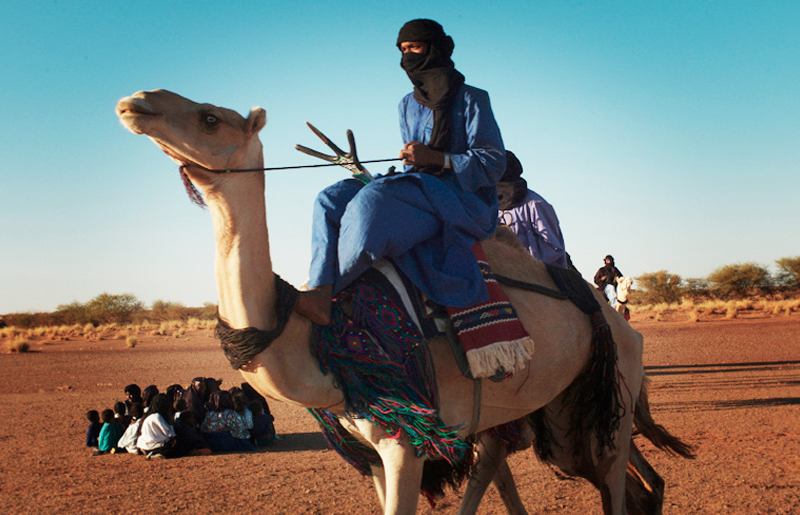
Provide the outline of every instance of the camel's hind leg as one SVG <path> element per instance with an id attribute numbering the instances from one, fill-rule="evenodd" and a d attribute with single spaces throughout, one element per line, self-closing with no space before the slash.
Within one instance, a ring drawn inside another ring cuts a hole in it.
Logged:
<path id="1" fill-rule="evenodd" d="M 626 515 L 626 486 L 632 427 L 632 414 L 620 420 L 620 428 L 617 434 L 615 449 L 605 449 L 604 455 L 592 466 L 592 470 L 587 470 L 585 474 L 580 474 L 593 482 L 600 492 L 605 515 Z M 595 445 L 589 445 L 591 454 L 596 456 L 597 450 Z"/>
<path id="2" fill-rule="evenodd" d="M 661 515 L 662 511 L 665 482 L 650 465 L 631 439 L 628 466 L 628 472 L 626 484 L 626 502 L 628 515 Z"/>
<path id="3" fill-rule="evenodd" d="M 510 469 L 506 460 L 508 454 L 504 443 L 484 433 L 479 435 L 476 447 L 478 458 L 474 467 L 458 510 L 458 515 L 471 515 L 476 513 L 481 500 L 485 493 L 490 482 L 494 483 L 505 505 L 509 515 L 527 515 L 527 512 L 522 504 Z"/>

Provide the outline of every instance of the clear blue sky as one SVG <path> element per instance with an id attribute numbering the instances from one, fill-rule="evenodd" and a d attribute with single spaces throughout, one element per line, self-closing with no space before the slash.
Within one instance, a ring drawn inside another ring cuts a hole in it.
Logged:
<path id="1" fill-rule="evenodd" d="M 269 122 L 261 134 L 267 167 L 316 163 L 293 149 L 296 143 L 323 149 L 303 123 L 310 121 L 344 147 L 346 129 L 353 129 L 362 159 L 397 157 L 400 147 L 396 105 L 411 86 L 400 66 L 395 40 L 402 23 L 421 16 L 438 20 L 455 41 L 454 61 L 469 83 L 488 91 L 507 147 L 520 157 L 528 184 L 555 205 L 572 259 L 588 279 L 610 252 L 626 276 L 666 269 L 683 277 L 704 277 L 721 265 L 751 261 L 770 266 L 778 258 L 800 255 L 800 5 L 796 2 L 730 1 L 610 2 L 540 1 L 379 2 L 151 1 L 130 2 L 30 0 L 0 6 L 0 96 L 3 118 L 0 134 L 0 313 L 55 310 L 58 305 L 89 300 L 101 293 L 132 293 L 147 304 L 159 299 L 197 306 L 217 300 L 213 273 L 213 241 L 209 214 L 189 203 L 174 164 L 153 143 L 122 128 L 113 112 L 116 101 L 139 90 L 162 88 L 245 113 L 255 104 L 267 109 Z M 342 168 L 269 172 L 266 195 L 275 270 L 297 286 L 305 281 L 310 257 L 310 211 L 317 191 L 347 174 Z"/>

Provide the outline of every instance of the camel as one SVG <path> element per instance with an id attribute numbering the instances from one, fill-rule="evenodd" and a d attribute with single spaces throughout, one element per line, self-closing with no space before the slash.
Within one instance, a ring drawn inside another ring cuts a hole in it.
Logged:
<path id="1" fill-rule="evenodd" d="M 624 276 L 616 278 L 617 288 L 616 286 L 617 302 L 614 309 L 622 315 L 626 320 L 630 320 L 630 312 L 627 306 L 628 298 L 633 281 L 631 277 Z"/>
<path id="2" fill-rule="evenodd" d="M 209 207 L 216 242 L 215 267 L 220 319 L 234 330 L 270 331 L 278 326 L 277 306 L 279 293 L 271 262 L 264 190 L 263 153 L 258 134 L 266 123 L 266 111 L 254 107 L 246 118 L 229 109 L 195 102 L 163 89 L 136 93 L 119 101 L 115 109 L 122 124 L 136 134 L 145 134 L 179 165 L 188 184 Z M 588 317 L 573 304 L 516 287 L 502 286 L 524 326 L 536 343 L 535 355 L 525 368 L 499 382 L 482 381 L 480 397 L 473 397 L 477 382 L 463 377 L 444 338 L 427 342 L 434 366 L 439 398 L 438 417 L 449 427 L 456 428 L 459 438 L 524 417 L 555 401 L 592 366 L 592 325 Z M 349 417 L 343 394 L 330 374 L 325 374 L 308 348 L 314 332 L 309 320 L 292 310 L 273 342 L 239 369 L 245 380 L 264 396 L 306 408 L 323 409 L 335 415 L 347 430 L 378 453 L 382 464 L 370 468 L 384 515 L 409 515 L 416 512 L 425 457 L 419 456 L 403 431 L 389 432 L 362 418 Z M 604 301 L 599 303 L 616 345 L 616 376 L 620 383 L 619 414 L 608 446 L 589 440 L 586 457 L 600 488 L 604 512 L 608 515 L 621 515 L 626 512 L 625 485 L 635 407 L 643 378 L 642 353 L 643 337 Z M 483 243 L 485 253 L 496 274 L 554 289 L 555 284 L 544 266 L 529 255 L 492 238 Z M 594 299 L 602 301 L 602 296 L 593 290 Z M 245 169 L 248 173 L 223 173 Z"/>

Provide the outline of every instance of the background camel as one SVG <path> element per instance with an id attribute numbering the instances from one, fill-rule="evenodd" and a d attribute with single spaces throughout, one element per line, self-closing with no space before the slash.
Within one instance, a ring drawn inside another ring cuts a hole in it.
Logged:
<path id="1" fill-rule="evenodd" d="M 617 302 L 615 310 L 621 314 L 626 320 L 630 320 L 630 312 L 627 306 L 628 298 L 633 281 L 631 277 L 625 276 L 616 279 L 617 287 L 616 286 Z"/>
<path id="2" fill-rule="evenodd" d="M 183 174 L 205 199 L 211 214 L 216 243 L 215 272 L 219 297 L 219 316 L 233 329 L 271 330 L 278 326 L 278 290 L 270 259 L 263 173 L 216 173 L 233 169 L 259 169 L 263 167 L 262 145 L 257 136 L 267 121 L 264 109 L 254 108 L 246 119 L 229 109 L 196 103 L 166 90 L 137 93 L 118 102 L 117 113 L 124 125 L 136 134 L 146 134 L 169 156 L 179 163 Z M 449 427 L 457 427 L 459 437 L 465 437 L 474 414 L 478 431 L 521 418 L 553 401 L 590 367 L 591 325 L 587 317 L 572 304 L 515 288 L 503 288 L 536 343 L 536 354 L 526 369 L 498 383 L 484 382 L 478 413 L 473 413 L 473 382 L 462 376 L 443 340 L 430 341 L 430 353 L 434 361 L 440 402 L 439 417 Z M 310 408 L 323 408 L 335 414 L 355 437 L 375 448 L 383 464 L 372 468 L 379 499 L 386 514 L 414 514 L 424 462 L 402 433 L 399 439 L 362 418 L 349 418 L 342 394 L 331 376 L 323 374 L 308 347 L 313 333 L 310 321 L 292 311 L 280 333 L 269 346 L 240 369 L 246 380 L 265 396 Z M 600 303 L 617 345 L 619 379 L 624 386 L 619 399 L 623 413 L 613 437 L 613 445 L 605 450 L 593 443 L 586 458 L 596 472 L 606 514 L 625 514 L 625 480 L 634 407 L 642 379 L 642 337 L 605 303 Z M 555 288 L 543 265 L 525 253 L 496 241 L 487 241 L 483 247 L 497 274 Z"/>

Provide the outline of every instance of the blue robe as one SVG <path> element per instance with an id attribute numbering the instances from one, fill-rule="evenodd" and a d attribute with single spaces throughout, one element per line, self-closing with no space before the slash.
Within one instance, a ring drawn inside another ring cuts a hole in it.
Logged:
<path id="1" fill-rule="evenodd" d="M 531 255 L 546 264 L 568 268 L 568 262 L 562 234 L 558 218 L 553 207 L 542 197 L 532 190 L 528 190 L 525 200 L 518 206 L 507 210 L 500 211 L 499 217 L 518 237 L 523 246 L 527 248 Z"/>
<path id="2" fill-rule="evenodd" d="M 470 306 L 488 299 L 485 285 L 471 249 L 475 242 L 488 238 L 495 231 L 497 220 L 497 195 L 495 185 L 505 170 L 505 151 L 499 129 L 492 113 L 488 95 L 485 91 L 463 84 L 454 100 L 452 108 L 453 123 L 450 150 L 453 171 L 440 178 L 421 173 L 403 173 L 389 177 L 382 176 L 366 186 L 354 179 L 344 180 L 323 190 L 315 201 L 312 232 L 312 259 L 309 288 L 332 283 L 336 294 L 362 273 L 378 258 L 389 257 L 424 294 L 439 304 L 456 307 Z M 404 143 L 415 142 L 428 143 L 433 125 L 433 111 L 419 104 L 410 93 L 400 102 L 400 125 Z"/>

